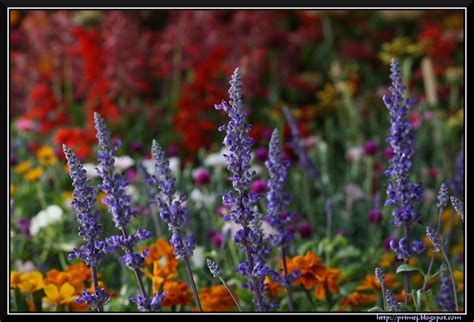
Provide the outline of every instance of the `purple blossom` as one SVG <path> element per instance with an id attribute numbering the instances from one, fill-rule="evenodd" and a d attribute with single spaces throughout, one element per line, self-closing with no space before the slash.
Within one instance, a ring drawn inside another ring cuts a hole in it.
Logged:
<path id="1" fill-rule="evenodd" d="M 447 185 L 444 183 L 442 183 L 440 187 L 440 189 L 438 193 L 437 198 L 438 201 L 436 206 L 440 209 L 444 209 L 447 205 L 449 200 L 449 191 Z"/>
<path id="2" fill-rule="evenodd" d="M 93 310 L 97 309 L 99 307 L 109 300 L 109 294 L 102 288 L 98 288 L 96 293 L 93 293 L 89 291 L 83 291 L 81 292 L 81 296 L 76 299 L 75 302 L 80 303 L 84 302 Z"/>
<path id="3" fill-rule="evenodd" d="M 460 215 L 462 220 L 464 221 L 464 203 L 456 198 L 456 197 L 451 196 L 450 200 L 456 212 Z"/>
<path id="4" fill-rule="evenodd" d="M 278 131 L 275 129 L 272 134 L 269 145 L 269 159 L 265 162 L 270 178 L 268 181 L 268 192 L 266 196 L 267 201 L 266 206 L 268 214 L 265 218 L 272 227 L 277 231 L 277 235 L 272 237 L 271 239 L 277 247 L 284 247 L 294 238 L 293 234 L 289 233 L 287 227 L 294 219 L 291 214 L 284 212 L 290 203 L 291 199 L 291 195 L 285 192 L 285 182 L 288 174 L 289 162 L 285 160 L 283 160 Z"/>
<path id="5" fill-rule="evenodd" d="M 364 145 L 364 152 L 366 155 L 373 156 L 377 152 L 378 148 L 378 143 L 372 140 L 368 140 Z"/>
<path id="6" fill-rule="evenodd" d="M 305 222 L 301 224 L 298 229 L 300 234 L 302 238 L 308 238 L 312 236 L 313 230 L 311 224 L 307 222 Z"/>
<path id="7" fill-rule="evenodd" d="M 388 309 L 391 312 L 400 312 L 400 307 L 392 290 L 388 289 L 386 289 L 385 292 L 385 298 L 387 303 Z"/>
<path id="8" fill-rule="evenodd" d="M 446 311 L 451 312 L 456 312 L 456 306 L 453 288 L 452 286 L 451 279 L 450 275 L 445 264 L 443 263 L 440 269 L 441 270 L 440 277 L 440 286 L 439 293 L 440 291 L 440 296 L 434 298 L 437 303 Z"/>
<path id="9" fill-rule="evenodd" d="M 256 160 L 260 162 L 265 162 L 267 160 L 268 154 L 268 150 L 264 147 L 260 147 L 256 149 L 255 154 Z"/>
<path id="10" fill-rule="evenodd" d="M 441 251 L 441 250 L 443 247 L 442 242 L 440 238 L 438 233 L 434 229 L 430 227 L 426 227 L 426 234 L 429 239 L 432 243 L 436 252 Z"/>
<path id="11" fill-rule="evenodd" d="M 167 225 L 172 235 L 170 242 L 173 246 L 175 255 L 179 258 L 192 256 L 196 240 L 192 234 L 184 238 L 182 236 L 182 231 L 185 227 L 188 221 L 188 213 L 187 208 L 183 205 L 188 197 L 184 194 L 177 198 L 175 197 L 176 191 L 175 184 L 175 180 L 172 176 L 168 160 L 163 150 L 156 140 L 152 141 L 152 154 L 155 164 L 155 174 L 152 178 L 161 193 L 152 202 L 156 203 L 160 209 L 160 216 Z"/>
<path id="12" fill-rule="evenodd" d="M 21 230 L 21 232 L 25 237 L 29 238 L 31 237 L 30 228 L 31 222 L 29 219 L 25 218 L 20 218 L 22 219 L 18 219 L 16 222 L 17 227 Z"/>
<path id="13" fill-rule="evenodd" d="M 103 227 L 99 220 L 100 212 L 96 209 L 97 193 L 95 189 L 90 186 L 90 180 L 86 176 L 86 172 L 75 154 L 65 145 L 62 146 L 70 169 L 69 174 L 72 180 L 72 185 L 74 189 L 72 205 L 76 213 L 76 219 L 79 225 L 79 236 L 83 238 L 86 243 L 80 250 L 74 249 L 74 252 L 69 255 L 69 259 L 77 257 L 81 258 L 88 266 L 97 266 L 103 259 L 105 252 L 103 244 L 99 242 L 99 237 L 103 230 Z"/>
<path id="14" fill-rule="evenodd" d="M 296 121 L 288 108 L 284 106 L 283 112 L 290 128 L 292 136 L 291 145 L 295 152 L 297 153 L 299 161 L 301 167 L 311 179 L 315 179 L 319 177 L 319 173 L 314 163 L 308 155 L 307 152 L 302 144 L 301 139 L 300 132 L 297 125 Z"/>
<path id="15" fill-rule="evenodd" d="M 390 165 L 384 175 L 391 177 L 387 184 L 387 194 L 388 198 L 385 203 L 385 207 L 394 204 L 399 206 L 391 212 L 394 218 L 393 224 L 399 227 L 404 226 L 408 232 L 411 226 L 420 220 L 420 215 L 413 204 L 421 200 L 423 193 L 423 188 L 421 183 L 413 183 L 410 179 L 410 171 L 413 165 L 415 134 L 412 126 L 407 117 L 408 109 L 414 105 L 413 101 L 405 97 L 405 88 L 400 66 L 396 59 L 392 59 L 391 66 L 391 73 L 392 85 L 389 89 L 391 96 L 384 95 L 383 100 L 391 115 L 391 123 L 390 134 L 387 140 L 393 149 L 394 154 L 390 161 Z M 399 247 L 392 247 L 398 257 L 407 260 L 414 254 L 410 250 L 408 235 L 400 240 Z"/>
<path id="16" fill-rule="evenodd" d="M 254 143 L 253 139 L 248 135 L 252 127 L 247 121 L 247 114 L 243 105 L 243 99 L 242 84 L 238 67 L 232 74 L 229 92 L 230 98 L 229 102 L 224 101 L 220 104 L 215 105 L 216 110 L 222 110 L 227 113 L 230 119 L 228 123 L 219 127 L 219 131 L 226 131 L 223 142 L 229 153 L 224 155 L 230 175 L 228 179 L 232 182 L 233 190 L 223 195 L 223 204 L 229 207 L 229 213 L 222 218 L 226 220 L 231 220 L 243 227 L 234 235 L 234 241 L 242 247 L 247 256 L 247 260 L 239 265 L 236 271 L 247 277 L 249 283 L 244 285 L 250 288 L 255 294 L 254 301 L 258 311 L 266 311 L 271 307 L 263 293 L 263 279 L 270 270 L 265 264 L 262 251 L 264 251 L 263 236 L 259 223 L 259 219 L 255 210 L 258 200 L 262 197 L 257 193 L 249 192 L 251 182 L 255 175 L 255 171 L 250 171 L 251 149 Z"/>
<path id="17" fill-rule="evenodd" d="M 382 210 L 379 208 L 372 208 L 369 213 L 369 222 L 372 224 L 380 224 L 382 220 Z"/>
<path id="18" fill-rule="evenodd" d="M 145 297 L 140 295 L 135 297 L 130 298 L 129 301 L 136 304 L 139 310 L 139 311 L 146 312 L 151 312 L 155 311 L 160 307 L 164 297 L 165 296 L 167 292 L 165 291 L 160 294 L 159 292 L 156 293 L 154 297 Z"/>
<path id="19" fill-rule="evenodd" d="M 251 192 L 257 193 L 260 194 L 266 192 L 268 189 L 267 183 L 265 180 L 261 179 L 258 179 L 254 181 L 251 186 Z"/>

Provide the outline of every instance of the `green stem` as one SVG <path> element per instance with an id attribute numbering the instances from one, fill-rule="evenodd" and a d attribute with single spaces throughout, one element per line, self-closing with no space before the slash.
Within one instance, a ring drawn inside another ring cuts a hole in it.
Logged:
<path id="1" fill-rule="evenodd" d="M 223 278 L 219 276 L 218 278 L 219 278 L 223 285 L 226 289 L 232 298 L 238 309 L 241 313 L 242 310 L 239 304 L 232 291 L 226 282 Z"/>

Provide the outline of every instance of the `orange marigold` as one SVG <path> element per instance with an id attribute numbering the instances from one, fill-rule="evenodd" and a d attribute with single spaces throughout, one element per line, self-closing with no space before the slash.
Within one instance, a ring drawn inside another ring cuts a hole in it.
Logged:
<path id="1" fill-rule="evenodd" d="M 199 293 L 199 298 L 201 302 L 203 311 L 208 312 L 223 312 L 232 311 L 236 306 L 232 298 L 224 286 L 220 285 L 212 286 L 208 288 L 202 288 Z"/>
<path id="2" fill-rule="evenodd" d="M 358 291 L 374 291 L 379 292 L 381 288 L 381 286 L 377 279 L 375 275 L 367 275 L 365 279 L 362 281 L 362 285 L 357 286 L 356 289 Z M 385 274 L 385 287 L 391 288 L 392 287 L 397 287 L 401 284 L 400 283 L 396 281 L 394 281 L 397 276 L 396 274 Z"/>
<path id="3" fill-rule="evenodd" d="M 342 301 L 342 307 L 344 308 L 348 307 L 355 308 L 359 308 L 364 306 L 371 305 L 375 304 L 377 299 L 375 295 L 368 294 L 356 292 L 354 292 L 350 294 Z"/>
<path id="4" fill-rule="evenodd" d="M 295 280 L 295 285 L 303 284 L 306 289 L 310 289 L 320 283 L 318 277 L 325 273 L 326 268 L 321 264 L 318 256 L 311 251 L 309 251 L 303 256 L 296 256 L 292 258 L 287 258 L 287 264 L 288 272 L 292 273 L 297 270 L 300 270 L 301 276 Z M 284 265 L 280 259 L 280 269 Z"/>
<path id="5" fill-rule="evenodd" d="M 284 289 L 281 285 L 276 282 L 273 282 L 267 275 L 264 280 L 265 289 L 271 298 L 272 297 L 277 297 Z"/>
<path id="6" fill-rule="evenodd" d="M 175 259 L 175 256 L 173 252 L 174 248 L 170 245 L 168 241 L 164 239 L 159 239 L 149 247 L 149 254 L 147 258 L 145 260 L 145 264 L 149 266 L 154 264 L 154 262 L 159 260 L 164 257 L 166 257 L 169 259 Z M 141 247 L 140 251 L 143 251 L 148 248 L 146 246 L 142 247 Z"/>
<path id="7" fill-rule="evenodd" d="M 172 259 L 168 259 L 163 262 L 162 260 L 158 261 L 158 260 L 153 263 L 153 274 L 150 273 L 147 268 L 143 269 L 142 270 L 146 276 L 152 280 L 153 286 L 153 291 L 156 292 L 160 289 L 161 285 L 166 281 L 171 279 L 177 275 L 177 269 L 179 262 L 174 258 Z"/>
<path id="8" fill-rule="evenodd" d="M 318 287 L 315 293 L 316 298 L 320 300 L 325 300 L 326 296 L 326 290 L 330 291 L 331 293 L 338 294 L 339 290 L 338 284 L 340 277 L 340 269 L 325 268 L 324 272 L 317 276 L 317 281 Z"/>
<path id="9" fill-rule="evenodd" d="M 165 307 L 170 307 L 174 305 L 185 305 L 189 304 L 193 294 L 189 290 L 187 284 L 183 281 L 179 280 L 180 281 L 166 281 L 163 286 L 163 290 L 167 292 L 163 300 L 162 305 Z"/>

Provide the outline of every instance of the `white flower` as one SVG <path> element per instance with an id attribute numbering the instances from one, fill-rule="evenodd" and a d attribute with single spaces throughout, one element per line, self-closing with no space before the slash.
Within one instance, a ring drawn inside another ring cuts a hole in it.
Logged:
<path id="1" fill-rule="evenodd" d="M 169 159 L 170 165 L 170 169 L 172 173 L 172 174 L 176 176 L 179 173 L 180 169 L 180 159 L 177 157 L 173 157 Z"/>
<path id="2" fill-rule="evenodd" d="M 215 201 L 216 197 L 216 195 L 212 193 L 208 194 L 203 194 L 201 190 L 194 188 L 190 195 L 190 199 L 196 203 L 198 205 L 203 206 L 207 208 L 211 208 L 213 205 Z"/>
<path id="3" fill-rule="evenodd" d="M 218 153 L 209 154 L 204 161 L 204 165 L 211 167 L 223 167 L 226 165 L 226 161 L 223 155 L 223 154 L 227 154 L 230 152 L 226 149 L 224 148 L 220 150 L 222 151 L 216 152 Z"/>
<path id="4" fill-rule="evenodd" d="M 363 154 L 363 148 L 361 147 L 353 147 L 349 149 L 348 149 L 346 153 L 346 159 L 350 162 L 356 162 L 360 160 Z"/>
<path id="5" fill-rule="evenodd" d="M 31 220 L 30 230 L 31 236 L 36 236 L 40 229 L 48 226 L 49 225 L 58 221 L 62 218 L 63 212 L 62 208 L 56 205 L 52 205 L 41 211 Z"/>
<path id="6" fill-rule="evenodd" d="M 126 194 L 131 196 L 132 198 L 132 200 L 137 200 L 139 199 L 139 195 L 137 190 L 134 186 L 130 185 L 128 185 L 125 190 L 125 192 Z"/>
<path id="7" fill-rule="evenodd" d="M 277 233 L 277 232 L 268 222 L 264 221 L 262 221 L 262 223 L 261 227 L 264 237 L 264 238 L 268 238 L 270 234 L 271 235 L 275 236 Z"/>
<path id="8" fill-rule="evenodd" d="M 91 179 L 94 178 L 98 177 L 99 175 L 96 168 L 97 166 L 93 164 L 89 163 L 85 163 L 84 165 L 83 163 L 83 169 L 86 170 L 86 176 Z"/>
<path id="9" fill-rule="evenodd" d="M 255 171 L 256 176 L 257 175 L 260 175 L 262 172 L 262 167 L 256 164 L 255 164 L 251 166 L 249 170 L 251 171 Z"/>
<path id="10" fill-rule="evenodd" d="M 177 157 L 173 157 L 169 159 L 170 165 L 170 169 L 173 175 L 177 175 L 179 173 L 180 169 L 180 159 Z M 145 159 L 147 160 L 143 160 L 142 164 L 145 169 L 149 175 L 153 175 L 155 174 L 155 170 L 154 165 L 155 163 L 153 159 Z"/>
<path id="11" fill-rule="evenodd" d="M 24 262 L 20 260 L 18 260 L 16 264 L 17 270 L 19 273 L 23 273 L 32 272 L 36 271 L 37 269 L 32 261 L 28 261 Z"/>
<path id="12" fill-rule="evenodd" d="M 122 156 L 120 157 L 116 157 L 114 158 L 115 162 L 115 167 L 120 171 L 122 171 L 127 169 L 134 165 L 135 162 L 134 161 L 131 157 L 127 156 Z"/>
<path id="13" fill-rule="evenodd" d="M 226 222 L 223 226 L 222 228 L 222 232 L 223 236 L 227 236 L 229 235 L 233 237 L 237 231 L 238 231 L 243 228 L 242 227 L 241 225 L 233 222 Z"/>
<path id="14" fill-rule="evenodd" d="M 195 247 L 193 254 L 191 258 L 194 267 L 202 268 L 204 265 L 204 254 L 205 250 L 204 247 L 200 246 L 196 246 L 198 247 Z"/>
<path id="15" fill-rule="evenodd" d="M 344 190 L 347 196 L 347 198 L 355 202 L 360 200 L 364 197 L 364 193 L 360 187 L 360 186 L 350 183 L 349 184 L 348 183 L 344 189 Z"/>

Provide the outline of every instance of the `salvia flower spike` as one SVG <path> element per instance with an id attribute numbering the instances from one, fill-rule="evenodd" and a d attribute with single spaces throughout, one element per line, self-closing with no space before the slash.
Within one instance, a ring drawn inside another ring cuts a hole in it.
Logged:
<path id="1" fill-rule="evenodd" d="M 188 197 L 184 194 L 176 198 L 175 178 L 172 175 L 169 162 L 164 151 L 155 139 L 153 140 L 151 151 L 154 163 L 155 174 L 152 179 L 160 192 L 152 202 L 158 205 L 160 209 L 160 216 L 164 222 L 168 225 L 168 228 L 172 235 L 170 241 L 171 244 L 174 248 L 174 253 L 178 259 L 183 259 L 191 288 L 192 289 L 195 303 L 199 311 L 203 311 L 201 305 L 194 280 L 193 274 L 189 259 L 192 255 L 195 247 L 196 241 L 195 236 L 191 234 L 183 237 L 183 232 L 188 221 L 188 212 L 184 204 Z"/>
<path id="2" fill-rule="evenodd" d="M 263 282 L 265 275 L 270 272 L 270 268 L 266 266 L 261 252 L 263 240 L 263 234 L 258 223 L 258 217 L 255 209 L 258 201 L 262 197 L 258 194 L 250 192 L 250 184 L 256 172 L 251 170 L 251 149 L 254 142 L 249 133 L 252 127 L 247 121 L 247 114 L 243 105 L 243 98 L 242 85 L 239 68 L 236 68 L 231 76 L 229 93 L 230 101 L 215 105 L 216 110 L 222 110 L 227 113 L 230 119 L 228 123 L 219 127 L 220 131 L 226 132 L 223 142 L 229 152 L 224 155 L 230 175 L 228 179 L 232 182 L 233 190 L 223 195 L 223 203 L 230 208 L 229 214 L 223 217 L 224 220 L 231 220 L 242 227 L 234 236 L 234 241 L 241 246 L 247 255 L 247 260 L 239 265 L 236 271 L 247 277 L 250 287 L 254 293 L 254 301 L 258 311 L 266 311 L 267 307 L 263 292 Z"/>
<path id="3" fill-rule="evenodd" d="M 102 261 L 105 255 L 105 243 L 100 240 L 100 235 L 103 231 L 103 227 L 99 220 L 100 214 L 96 208 L 97 196 L 96 190 L 90 186 L 90 180 L 86 176 L 86 171 L 77 157 L 71 149 L 63 144 L 63 150 L 67 160 L 69 169 L 69 174 L 72 180 L 72 185 L 74 189 L 72 205 L 76 213 L 76 219 L 79 224 L 79 236 L 83 238 L 86 243 L 79 250 L 75 249 L 67 258 L 72 259 L 78 257 L 91 267 L 91 274 L 93 282 L 94 294 L 88 291 L 83 291 L 80 297 L 75 301 L 80 302 L 86 302 L 91 309 L 103 310 L 103 305 L 108 301 L 109 296 L 105 290 L 98 285 L 98 277 L 97 268 Z"/>

